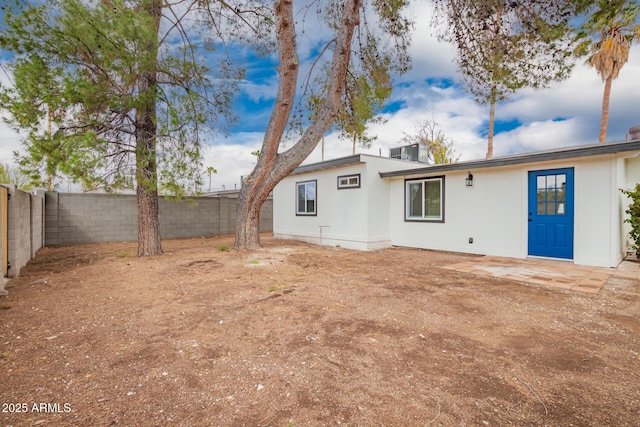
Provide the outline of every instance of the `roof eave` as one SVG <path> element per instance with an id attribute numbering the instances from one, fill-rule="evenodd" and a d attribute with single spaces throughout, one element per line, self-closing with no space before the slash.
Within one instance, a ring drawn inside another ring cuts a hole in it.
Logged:
<path id="1" fill-rule="evenodd" d="M 356 154 L 354 155 L 348 156 L 326 161 L 304 165 L 298 166 L 291 174 L 291 175 L 303 173 L 330 168 L 343 166 L 347 165 L 352 164 L 362 163 L 361 154 Z"/>
<path id="2" fill-rule="evenodd" d="M 640 140 L 628 142 L 592 145 L 575 148 L 530 153 L 511 156 L 500 157 L 487 160 L 479 160 L 439 165 L 434 165 L 422 168 L 403 170 L 388 172 L 380 172 L 380 178 L 388 178 L 404 176 L 425 174 L 470 169 L 477 169 L 495 167 L 500 167 L 559 160 L 625 152 L 640 151 Z"/>

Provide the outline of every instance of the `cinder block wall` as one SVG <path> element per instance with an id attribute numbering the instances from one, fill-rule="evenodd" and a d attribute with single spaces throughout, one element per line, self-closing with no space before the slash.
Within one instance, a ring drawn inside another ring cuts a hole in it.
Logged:
<path id="1" fill-rule="evenodd" d="M 43 203 L 43 197 L 40 195 L 35 195 L 18 190 L 15 185 L 6 185 L 9 190 L 8 213 L 8 261 L 10 265 L 8 272 L 8 277 L 14 277 L 18 276 L 21 268 L 25 266 L 27 262 L 35 256 L 36 251 L 43 246 L 42 213 Z"/>
<path id="2" fill-rule="evenodd" d="M 225 224 L 221 224 L 221 208 L 226 207 L 227 199 L 216 198 L 212 197 L 202 197 L 192 201 L 172 201 L 164 199 L 160 199 L 159 203 L 161 236 L 163 239 L 184 238 L 213 235 L 225 234 L 229 232 Z M 136 234 L 133 240 L 138 239 Z"/>
<path id="3" fill-rule="evenodd" d="M 30 194 L 30 203 L 31 213 L 30 217 L 31 225 L 31 258 L 35 258 L 36 251 L 44 246 L 45 229 L 44 216 L 44 193 L 38 194 Z"/>
<path id="4" fill-rule="evenodd" d="M 50 246 L 113 241 L 137 241 L 137 204 L 135 195 L 92 194 L 84 193 L 79 194 L 46 192 L 45 215 L 46 245 Z M 162 239 L 185 238 L 233 233 L 235 229 L 235 213 L 237 198 L 222 196 L 220 197 L 199 197 L 177 201 L 161 198 L 159 202 L 161 235 Z M 261 231 L 273 231 L 273 201 L 269 198 L 263 206 L 261 212 Z"/>
<path id="5" fill-rule="evenodd" d="M 273 232 L 273 200 L 274 199 L 270 198 L 266 200 L 261 208 L 260 215 L 260 231 L 265 232 Z M 236 204 L 234 204 L 233 209 L 233 213 L 232 217 L 233 219 L 231 227 L 232 233 L 235 233 L 235 210 Z"/>
<path id="6" fill-rule="evenodd" d="M 47 246 L 68 245 L 79 243 L 87 243 L 113 241 L 128 241 L 137 239 L 136 195 L 90 194 L 84 194 L 47 192 L 45 197 L 45 241 Z"/>

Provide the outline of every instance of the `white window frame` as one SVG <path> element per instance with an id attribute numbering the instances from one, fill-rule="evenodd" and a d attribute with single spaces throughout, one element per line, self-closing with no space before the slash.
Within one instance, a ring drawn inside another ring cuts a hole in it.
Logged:
<path id="1" fill-rule="evenodd" d="M 361 188 L 361 174 L 350 174 L 352 175 L 337 176 L 337 187 L 340 191 L 340 189 L 346 189 Z M 341 183 L 342 180 L 346 180 L 346 183 Z M 351 183 L 349 182 L 355 180 L 355 183 Z"/>
<path id="2" fill-rule="evenodd" d="M 297 216 L 317 216 L 317 205 L 318 201 L 317 192 L 317 180 L 307 180 L 309 181 L 296 182 L 295 189 L 295 207 Z M 307 191 L 307 186 L 313 186 L 313 199 L 314 203 L 313 206 L 314 208 L 312 212 L 307 211 L 308 206 L 307 202 L 312 199 L 307 199 L 308 192 Z M 305 210 L 300 212 L 299 199 L 299 188 L 304 185 L 305 191 Z"/>
<path id="3" fill-rule="evenodd" d="M 435 222 L 444 223 L 445 213 L 445 176 L 438 176 L 440 177 L 435 177 L 416 179 L 411 179 L 405 180 L 405 222 Z M 439 213 L 436 217 L 435 215 L 427 216 L 425 212 L 424 191 L 424 187 L 426 182 L 438 182 L 440 187 L 439 196 Z M 422 211 L 420 216 L 415 216 L 411 215 L 411 197 L 410 190 L 411 186 L 416 184 L 420 185 L 420 193 L 422 196 L 421 211 Z"/>

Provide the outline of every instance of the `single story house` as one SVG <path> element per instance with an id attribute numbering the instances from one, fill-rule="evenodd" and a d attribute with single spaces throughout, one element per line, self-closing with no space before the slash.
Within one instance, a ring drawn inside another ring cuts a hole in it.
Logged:
<path id="1" fill-rule="evenodd" d="M 362 250 L 373 250 L 392 246 L 399 246 L 520 258 L 541 257 L 568 260 L 580 265 L 615 267 L 621 262 L 631 244 L 624 218 L 628 199 L 619 190 L 633 188 L 640 180 L 640 140 L 579 146 L 441 165 L 434 165 L 361 154 L 300 166 L 274 189 L 273 229 L 275 237 Z"/>

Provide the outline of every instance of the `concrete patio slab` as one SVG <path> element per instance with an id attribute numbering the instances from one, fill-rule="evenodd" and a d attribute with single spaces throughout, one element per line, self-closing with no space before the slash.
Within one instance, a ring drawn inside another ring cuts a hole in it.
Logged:
<path id="1" fill-rule="evenodd" d="M 470 261 L 449 265 L 441 268 L 491 277 L 495 277 L 538 285 L 551 286 L 569 290 L 595 294 L 599 291 L 609 278 L 613 277 L 640 280 L 640 263 L 625 260 L 616 268 L 610 268 L 579 266 L 570 262 L 530 258 L 524 259 L 490 256 L 483 256 Z"/>

